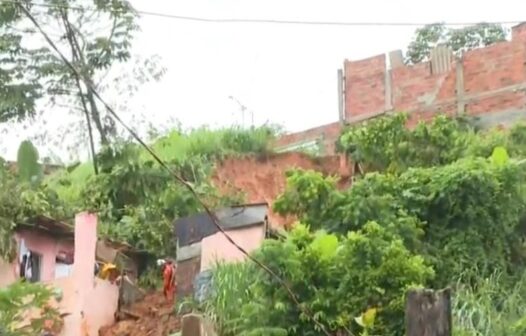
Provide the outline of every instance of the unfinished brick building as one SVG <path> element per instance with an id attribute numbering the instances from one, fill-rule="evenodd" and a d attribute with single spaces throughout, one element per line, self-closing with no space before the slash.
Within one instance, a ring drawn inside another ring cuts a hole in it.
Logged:
<path id="1" fill-rule="evenodd" d="M 350 124 L 369 119 L 383 114 L 402 111 L 410 114 L 410 124 L 414 124 L 420 120 L 428 120 L 438 113 L 457 115 L 474 116 L 479 125 L 485 127 L 499 125 L 505 126 L 520 120 L 526 120 L 526 22 L 512 28 L 511 40 L 466 52 L 460 57 L 455 57 L 449 49 L 441 45 L 432 51 L 430 61 L 412 65 L 405 65 L 400 50 L 358 61 L 344 61 L 344 70 L 340 70 L 340 116 L 335 122 L 298 133 L 289 134 L 278 140 L 278 147 L 282 151 L 305 146 L 319 145 L 323 154 L 333 154 L 335 142 L 343 125 Z"/>

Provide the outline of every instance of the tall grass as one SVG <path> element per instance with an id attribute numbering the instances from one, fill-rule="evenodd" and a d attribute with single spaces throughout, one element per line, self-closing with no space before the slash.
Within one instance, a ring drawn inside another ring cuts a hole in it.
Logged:
<path id="1" fill-rule="evenodd" d="M 241 307 L 250 299 L 250 286 L 253 282 L 255 272 L 251 264 L 246 263 L 218 263 L 214 269 L 212 280 L 212 289 L 210 294 L 203 304 L 202 309 L 215 325 L 219 335 L 228 336 L 238 335 L 242 317 Z"/>
<path id="2" fill-rule="evenodd" d="M 453 307 L 455 336 L 526 336 L 526 272 L 521 276 L 515 279 L 511 279 L 496 270 L 489 278 L 481 279 L 476 283 L 469 285 L 463 284 L 463 278 L 458 281 L 456 288 Z"/>
<path id="3" fill-rule="evenodd" d="M 203 127 L 187 131 L 177 129 L 160 138 L 153 142 L 152 147 L 163 160 L 170 162 L 176 162 L 180 165 L 189 166 L 193 169 L 197 169 L 205 164 L 227 156 L 241 154 L 263 154 L 272 152 L 272 143 L 279 131 L 277 127 L 264 125 L 260 127 L 244 128 L 236 126 L 220 129 L 212 129 Z M 57 192 L 62 200 L 73 203 L 80 197 L 81 186 L 85 184 L 89 177 L 94 174 L 91 162 L 85 162 L 70 170 L 63 169 L 46 178 L 46 183 Z M 139 158 L 144 161 L 152 160 L 151 156 L 144 150 L 140 150 Z"/>
<path id="4" fill-rule="evenodd" d="M 208 158 L 220 158 L 227 155 L 244 154 L 264 154 L 272 151 L 272 143 L 278 131 L 277 127 L 263 126 L 249 129 L 234 126 L 232 127 L 215 130 L 205 127 L 194 129 L 187 132 L 176 130 L 159 139 L 154 143 L 153 147 L 162 158 L 168 161 L 183 161 L 196 156 L 202 156 Z"/>

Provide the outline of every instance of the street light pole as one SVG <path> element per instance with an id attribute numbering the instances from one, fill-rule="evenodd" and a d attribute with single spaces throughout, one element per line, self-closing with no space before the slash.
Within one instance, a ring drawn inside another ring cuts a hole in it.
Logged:
<path id="1" fill-rule="evenodd" d="M 245 112 L 247 112 L 247 111 L 251 113 L 251 126 L 254 126 L 254 115 L 253 111 L 247 109 L 247 107 L 243 104 L 236 98 L 232 96 L 227 97 L 239 105 L 241 113 L 242 119 L 242 126 L 244 126 L 245 120 Z"/>

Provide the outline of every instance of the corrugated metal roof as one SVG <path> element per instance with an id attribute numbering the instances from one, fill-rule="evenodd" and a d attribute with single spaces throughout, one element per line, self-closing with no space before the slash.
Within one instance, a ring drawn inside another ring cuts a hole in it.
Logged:
<path id="1" fill-rule="evenodd" d="M 252 204 L 233 206 L 213 211 L 218 219 L 220 224 L 224 229 L 229 230 L 237 229 L 265 223 L 268 211 L 268 203 L 260 203 L 256 204 Z M 212 235 L 219 231 L 209 216 L 205 212 L 195 215 L 179 219 L 174 222 L 175 234 L 179 246 L 186 246 L 200 241 L 205 237 Z"/>

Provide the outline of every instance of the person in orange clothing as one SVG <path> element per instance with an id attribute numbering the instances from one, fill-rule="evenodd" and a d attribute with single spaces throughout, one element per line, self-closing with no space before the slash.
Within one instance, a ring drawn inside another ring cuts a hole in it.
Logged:
<path id="1" fill-rule="evenodd" d="M 171 260 L 167 260 L 163 266 L 163 292 L 166 298 L 169 302 L 173 301 L 176 288 L 175 275 L 175 266 Z"/>

